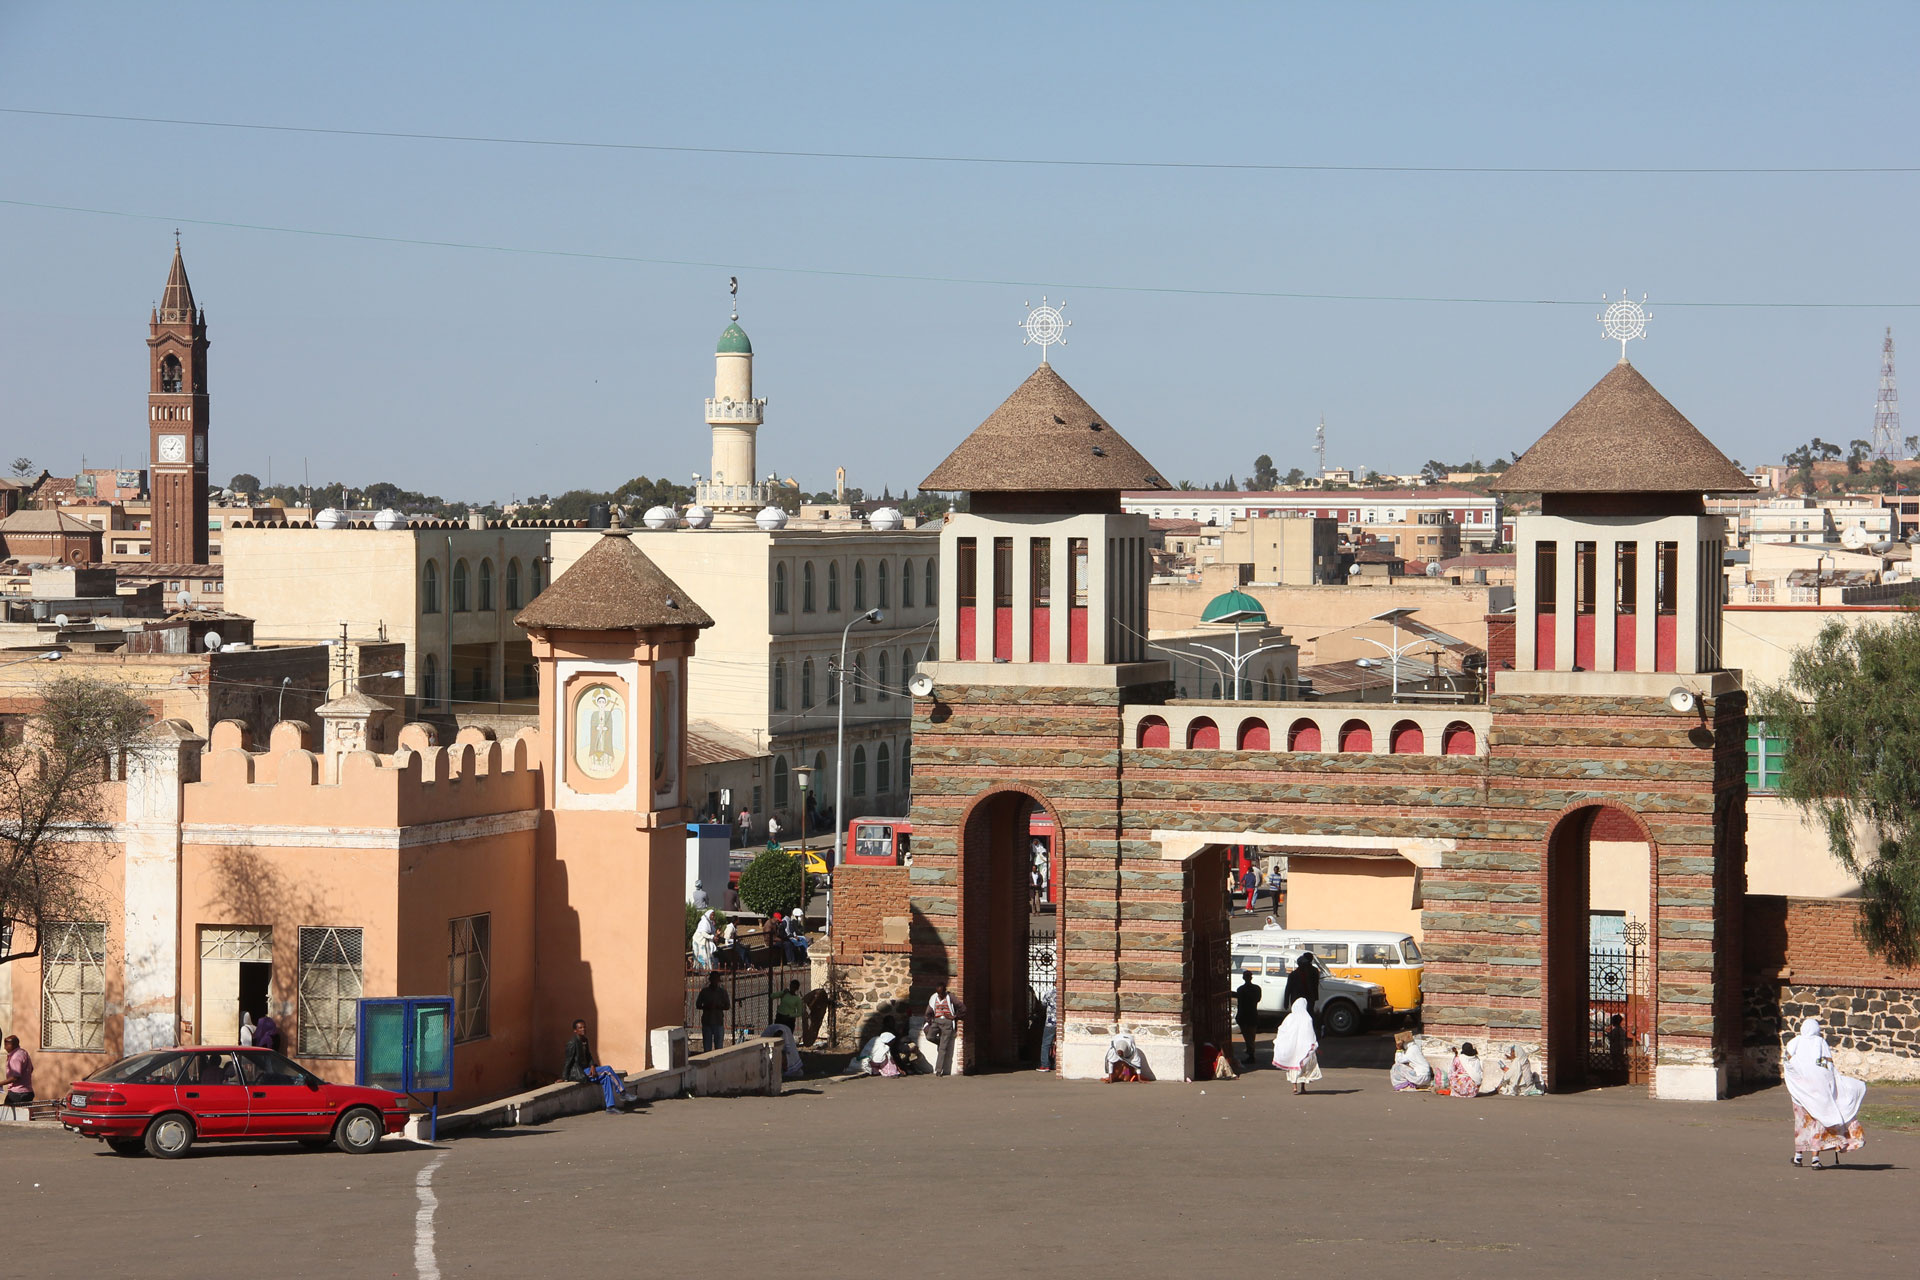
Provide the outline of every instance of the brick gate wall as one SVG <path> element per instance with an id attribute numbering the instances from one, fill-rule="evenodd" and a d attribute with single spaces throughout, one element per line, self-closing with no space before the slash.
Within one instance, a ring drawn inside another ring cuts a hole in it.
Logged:
<path id="1" fill-rule="evenodd" d="M 1861 909 L 1857 900 L 1806 899 L 1750 894 L 1745 901 L 1744 1059 L 1750 1077 L 1778 1078 L 1783 1047 L 1805 1017 L 1819 1017 L 1841 1071 L 1870 1080 L 1920 1080 L 1920 967 L 1896 967 L 1871 955 L 1857 933 Z"/>

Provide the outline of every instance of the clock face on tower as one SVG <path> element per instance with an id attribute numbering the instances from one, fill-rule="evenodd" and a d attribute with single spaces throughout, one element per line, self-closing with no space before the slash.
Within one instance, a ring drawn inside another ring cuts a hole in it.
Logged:
<path id="1" fill-rule="evenodd" d="M 163 434 L 158 439 L 158 460 L 164 462 L 183 462 L 186 455 L 185 436 L 180 434 Z"/>

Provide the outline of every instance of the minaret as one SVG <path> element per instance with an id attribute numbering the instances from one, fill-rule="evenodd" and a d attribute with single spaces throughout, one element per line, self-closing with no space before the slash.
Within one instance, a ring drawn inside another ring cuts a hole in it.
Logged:
<path id="1" fill-rule="evenodd" d="M 717 343 L 714 395 L 706 401 L 706 418 L 712 437 L 711 474 L 696 485 L 696 501 L 713 512 L 713 528 L 754 528 L 757 513 L 768 504 L 769 487 L 756 480 L 756 434 L 763 420 L 765 400 L 753 398 L 753 351 L 748 337 L 738 323 L 737 300 L 730 322 Z"/>
<path id="2" fill-rule="evenodd" d="M 208 445 L 207 341 L 204 313 L 196 308 L 176 235 L 176 248 L 160 305 L 150 320 L 150 384 L 149 405 L 151 522 L 150 561 L 161 564 L 207 564 L 209 559 L 208 516 Z"/>

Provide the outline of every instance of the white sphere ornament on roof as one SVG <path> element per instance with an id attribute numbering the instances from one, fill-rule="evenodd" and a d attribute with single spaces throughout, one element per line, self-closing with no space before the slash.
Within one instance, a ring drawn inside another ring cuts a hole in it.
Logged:
<path id="1" fill-rule="evenodd" d="M 1047 363 L 1047 348 L 1052 345 L 1066 345 L 1065 331 L 1072 323 L 1061 315 L 1064 304 L 1049 304 L 1048 299 L 1043 295 L 1042 305 L 1033 308 L 1030 302 L 1022 304 L 1030 308 L 1029 313 L 1021 325 L 1025 333 L 1022 345 L 1035 344 L 1042 346 L 1042 364 Z"/>
<path id="2" fill-rule="evenodd" d="M 870 527 L 879 531 L 890 532 L 902 529 L 904 522 L 903 515 L 898 509 L 891 507 L 882 507 L 874 511 L 869 518 Z"/>
<path id="3" fill-rule="evenodd" d="M 649 530 L 663 530 L 673 527 L 677 522 L 678 517 L 671 507 L 664 505 L 657 505 L 648 509 L 642 517 L 642 522 Z"/>
<path id="4" fill-rule="evenodd" d="M 1634 339 L 1644 339 L 1646 326 L 1652 315 L 1644 306 L 1647 296 L 1644 292 L 1642 298 L 1637 304 L 1623 290 L 1619 298 L 1608 305 L 1596 319 L 1602 326 L 1604 337 L 1621 343 L 1620 363 L 1627 363 L 1627 343 Z M 1608 297 L 1603 293 L 1603 303 Z"/>
<path id="5" fill-rule="evenodd" d="M 755 523 L 761 530 L 770 532 L 783 529 L 788 521 L 788 514 L 783 510 L 774 506 L 767 506 L 756 514 Z"/>
<path id="6" fill-rule="evenodd" d="M 347 518 L 344 512 L 336 508 L 329 507 L 323 509 L 315 516 L 314 523 L 317 528 L 326 529 L 335 529 L 343 527 L 347 522 Z"/>
<path id="7" fill-rule="evenodd" d="M 698 504 L 694 504 L 685 509 L 684 519 L 688 527 L 695 529 L 705 529 L 711 525 L 713 518 L 713 513 L 707 508 Z"/>
<path id="8" fill-rule="evenodd" d="M 407 523 L 405 517 L 394 508 L 382 508 L 374 517 L 373 524 L 376 529 L 389 531 L 406 527 Z"/>

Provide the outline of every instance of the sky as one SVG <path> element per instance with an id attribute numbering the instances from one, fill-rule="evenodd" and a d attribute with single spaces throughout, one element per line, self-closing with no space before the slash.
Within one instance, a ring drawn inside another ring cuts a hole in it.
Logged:
<path id="1" fill-rule="evenodd" d="M 1602 294 L 1646 293 L 1653 317 L 1633 363 L 1730 456 L 1757 465 L 1816 434 L 1837 442 L 1870 435 L 1883 329 L 1920 336 L 1920 273 L 1911 232 L 1920 173 L 1357 173 L 1352 167 L 1543 169 L 1915 168 L 1913 82 L 1900 60 L 1920 43 L 1920 5 L 677 5 L 81 5 L 0 1 L 0 349 L 7 353 L 5 452 L 53 468 L 145 464 L 146 321 L 164 283 L 176 225 L 210 333 L 211 473 L 373 482 L 483 502 L 709 470 L 703 408 L 734 274 L 766 410 L 759 467 L 823 489 L 837 466 L 870 491 L 914 487 L 1037 363 L 1018 323 L 1044 293 L 1074 322 L 1052 365 L 1171 480 L 1246 477 L 1256 455 L 1311 469 L 1314 425 L 1325 416 L 1329 463 L 1395 472 L 1525 449 L 1619 358 L 1596 324 Z M 346 130 L 664 146 L 682 151 L 438 141 L 25 115 L 20 110 Z M 823 152 L 1112 163 L 976 163 L 724 153 Z M 1139 166 L 1346 166 L 1348 171 Z"/>

